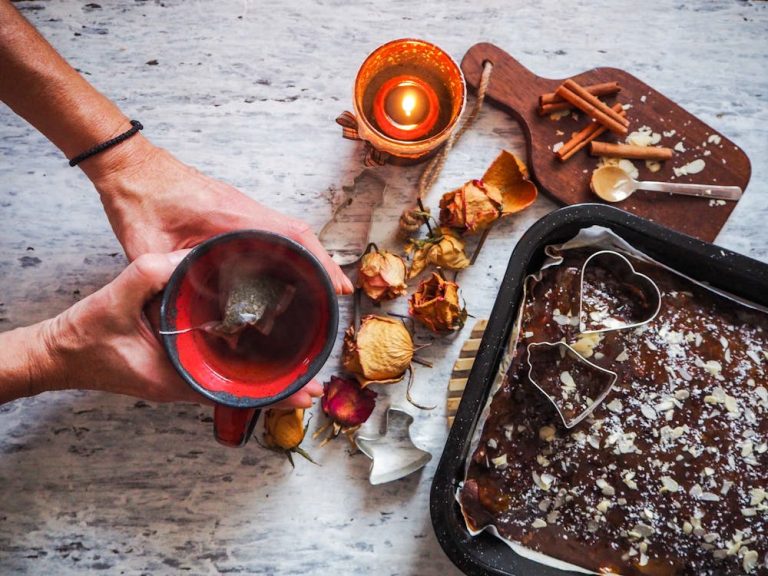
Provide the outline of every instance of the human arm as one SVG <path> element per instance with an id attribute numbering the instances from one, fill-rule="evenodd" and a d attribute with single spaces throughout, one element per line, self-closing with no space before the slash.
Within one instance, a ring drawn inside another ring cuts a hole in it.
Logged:
<path id="1" fill-rule="evenodd" d="M 159 402 L 172 401 L 208 402 L 181 379 L 170 363 L 145 314 L 146 307 L 162 289 L 186 251 L 180 251 L 169 254 L 145 254 L 133 262 L 112 282 L 52 319 L 0 334 L 0 404 L 46 391 L 86 387 L 91 389 L 133 396 Z M 310 407 L 313 397 L 322 394 L 322 386 L 314 381 L 279 405 L 286 407 Z"/>
<path id="2" fill-rule="evenodd" d="M 232 186 L 205 176 L 154 145 L 140 133 L 78 164 L 97 189 L 112 227 L 130 260 L 149 252 L 164 252 L 190 247 L 216 234 L 237 229 L 256 228 L 275 232 L 302 243 L 316 255 L 328 272 L 338 292 L 351 294 L 353 286 L 338 266 L 332 261 L 308 226 L 300 220 L 288 217 L 256 202 Z M 0 0 L 0 99 L 44 134 L 69 158 L 130 129 L 129 119 L 107 98 L 101 94 L 64 60 L 46 40 L 29 24 L 7 0 Z"/>

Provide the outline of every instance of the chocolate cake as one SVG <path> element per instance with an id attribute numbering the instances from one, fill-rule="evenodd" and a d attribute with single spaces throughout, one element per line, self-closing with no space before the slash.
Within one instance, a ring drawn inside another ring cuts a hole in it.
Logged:
<path id="1" fill-rule="evenodd" d="M 652 322 L 631 329 L 581 335 L 579 321 L 580 268 L 591 252 L 583 249 L 564 251 L 562 264 L 544 269 L 539 279 L 529 281 L 521 319 L 520 334 L 510 369 L 494 396 L 459 495 L 468 526 L 476 531 L 491 525 L 506 540 L 595 572 L 629 575 L 691 575 L 768 574 L 768 315 L 715 293 L 663 268 L 629 257 L 636 270 L 652 278 L 661 292 L 661 308 Z M 606 400 L 574 428 L 566 429 L 553 404 L 528 378 L 528 344 L 565 341 L 593 364 L 618 374 Z M 612 273 L 603 263 L 589 268 L 585 278 L 585 307 L 592 310 L 629 310 L 634 318 L 642 316 L 643 299 L 631 280 Z"/>

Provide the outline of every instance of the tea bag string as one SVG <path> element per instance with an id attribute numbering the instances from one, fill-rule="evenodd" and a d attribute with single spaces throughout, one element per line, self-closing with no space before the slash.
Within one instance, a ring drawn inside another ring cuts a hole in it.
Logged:
<path id="1" fill-rule="evenodd" d="M 419 229 L 422 223 L 428 221 L 428 214 L 423 204 L 423 199 L 438 178 L 447 160 L 448 155 L 457 142 L 468 130 L 478 117 L 484 102 L 493 66 L 490 61 L 485 61 L 483 67 L 474 107 L 458 129 L 450 136 L 445 145 L 427 165 L 419 178 L 417 192 L 418 215 L 414 214 L 414 210 L 406 209 L 403 213 L 400 220 L 401 232 L 412 233 Z"/>

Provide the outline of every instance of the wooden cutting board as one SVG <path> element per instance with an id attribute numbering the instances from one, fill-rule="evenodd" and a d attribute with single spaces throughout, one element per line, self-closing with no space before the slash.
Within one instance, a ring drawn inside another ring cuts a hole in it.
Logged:
<path id="1" fill-rule="evenodd" d="M 554 91 L 564 80 L 542 78 L 532 73 L 506 52 L 489 43 L 473 45 L 464 57 L 461 66 L 468 85 L 476 90 L 485 60 L 494 63 L 486 97 L 505 109 L 521 124 L 527 140 L 528 166 L 540 189 L 564 204 L 603 202 L 589 190 L 589 179 L 598 162 L 584 148 L 563 164 L 556 157 L 552 149 L 560 142 L 566 142 L 572 134 L 585 126 L 590 119 L 580 112 L 557 119 L 537 115 L 538 99 L 541 94 Z M 651 87 L 625 71 L 614 68 L 597 68 L 570 77 L 583 86 L 617 80 L 623 89 L 615 97 L 601 98 L 610 105 L 617 101 L 631 106 L 627 111 L 631 132 L 646 126 L 663 136 L 658 145 L 673 148 L 681 142 L 685 152 L 676 151 L 673 159 L 664 163 L 658 172 L 651 172 L 642 161 L 633 161 L 639 172 L 639 179 L 710 184 L 736 185 L 745 190 L 751 175 L 750 163 L 745 153 L 730 140 Z M 708 241 L 713 241 L 735 207 L 736 202 L 720 203 L 707 199 L 638 191 L 632 197 L 615 205 L 623 209 L 689 235 Z M 700 158 L 705 161 L 705 168 L 697 174 L 676 176 L 674 170 Z M 605 133 L 598 140 L 617 141 L 613 135 Z"/>

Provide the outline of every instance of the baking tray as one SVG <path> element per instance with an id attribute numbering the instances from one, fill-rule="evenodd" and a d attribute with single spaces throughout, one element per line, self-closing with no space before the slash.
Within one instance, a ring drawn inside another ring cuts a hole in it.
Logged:
<path id="1" fill-rule="evenodd" d="M 432 483 L 430 505 L 432 522 L 437 538 L 447 555 L 467 575 L 488 574 L 510 576 L 562 576 L 579 574 L 554 569 L 517 555 L 501 540 L 484 532 L 473 538 L 469 533 L 455 498 L 456 489 L 463 478 L 473 433 L 486 402 L 520 303 L 524 278 L 543 264 L 545 246 L 564 242 L 575 236 L 581 228 L 598 225 L 611 229 L 634 247 L 660 262 L 692 278 L 764 306 L 768 306 L 768 265 L 719 247 L 679 233 L 615 208 L 598 204 L 582 204 L 556 210 L 538 221 L 526 232 L 513 251 L 458 410 Z"/>

